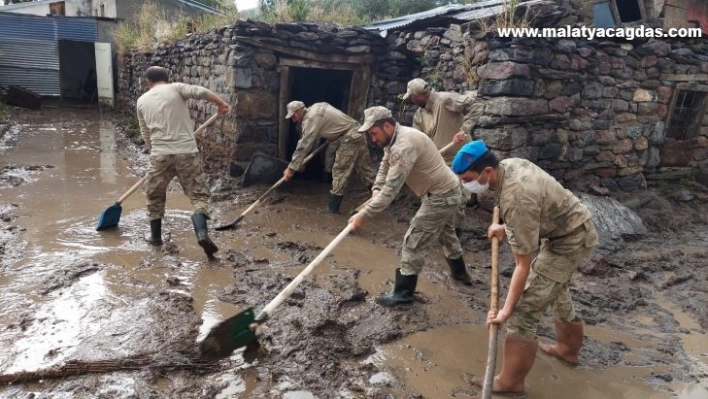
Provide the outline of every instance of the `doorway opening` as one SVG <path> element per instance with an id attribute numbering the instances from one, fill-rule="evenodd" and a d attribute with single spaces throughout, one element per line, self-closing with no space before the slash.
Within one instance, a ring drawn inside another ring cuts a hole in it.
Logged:
<path id="1" fill-rule="evenodd" d="M 59 53 L 60 87 L 60 95 L 61 99 L 83 103 L 98 103 L 98 94 L 96 64 L 95 47 L 93 42 L 83 42 L 64 40 L 58 42 Z"/>
<path id="2" fill-rule="evenodd" d="M 307 107 L 318 102 L 325 102 L 345 113 L 349 106 L 350 90 L 352 82 L 353 71 L 315 68 L 290 67 L 290 85 L 289 102 L 295 100 L 304 102 Z M 323 179 L 325 162 L 325 150 L 306 165 L 304 171 L 295 175 L 296 179 L 315 180 Z M 287 160 L 291 159 L 300 136 L 300 125 L 290 122 L 287 138 Z"/>

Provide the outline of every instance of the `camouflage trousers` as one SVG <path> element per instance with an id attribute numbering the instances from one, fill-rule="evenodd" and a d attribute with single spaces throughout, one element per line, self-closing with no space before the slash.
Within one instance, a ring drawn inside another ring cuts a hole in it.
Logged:
<path id="1" fill-rule="evenodd" d="M 334 141 L 330 142 L 325 150 L 324 161 L 324 171 L 331 174 L 336 156 L 336 153 L 338 149 L 340 144 L 339 139 Z"/>
<path id="2" fill-rule="evenodd" d="M 402 249 L 401 266 L 401 275 L 416 275 L 420 273 L 425 263 L 426 258 L 436 240 L 443 246 L 445 257 L 455 259 L 462 257 L 462 249 L 454 230 L 454 221 L 455 213 L 462 200 L 461 186 L 442 194 L 428 194 L 423 197 L 421 206 L 412 219 L 409 228 L 404 237 Z"/>
<path id="3" fill-rule="evenodd" d="M 579 232 L 563 239 L 554 242 L 544 241 L 538 255 L 532 262 L 531 269 L 522 295 L 516 307 L 506 323 L 506 335 L 526 340 L 536 339 L 538 323 L 550 306 L 555 318 L 564 321 L 572 321 L 577 317 L 569 290 L 569 285 L 572 275 L 592 249 L 592 245 L 597 242 L 597 234 L 592 221 L 588 221 Z M 564 273 L 558 273 L 557 270 L 564 270 Z"/>
<path id="4" fill-rule="evenodd" d="M 333 180 L 332 185 L 331 194 L 340 196 L 344 194 L 345 189 L 355 171 L 360 177 L 363 184 L 367 187 L 373 185 L 375 178 L 371 163 L 367 142 L 363 134 L 358 132 L 354 129 L 347 133 L 337 140 L 335 157 L 332 168 L 332 176 Z"/>
<path id="5" fill-rule="evenodd" d="M 190 200 L 196 212 L 208 215 L 208 204 L 211 194 L 201 164 L 201 158 L 198 152 L 189 154 L 159 155 L 150 156 L 150 167 L 146 184 L 147 212 L 150 220 L 163 218 L 165 212 L 166 194 L 167 188 L 172 179 L 177 176 L 185 194 Z"/>

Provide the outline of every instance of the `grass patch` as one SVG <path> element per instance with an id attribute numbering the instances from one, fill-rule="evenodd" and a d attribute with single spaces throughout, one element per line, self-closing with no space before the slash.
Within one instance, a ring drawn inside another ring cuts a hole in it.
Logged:
<path id="1" fill-rule="evenodd" d="M 138 11 L 130 19 L 118 24 L 113 34 L 113 38 L 118 47 L 117 51 L 121 56 L 131 49 L 146 51 L 153 49 L 156 45 L 162 42 L 169 42 L 184 39 L 189 33 L 206 31 L 231 24 L 238 19 L 238 12 L 235 6 L 224 6 L 219 8 L 221 15 L 207 14 L 191 19 L 184 15 L 179 15 L 173 18 L 168 18 L 168 13 L 161 7 L 150 0 L 141 5 Z"/>

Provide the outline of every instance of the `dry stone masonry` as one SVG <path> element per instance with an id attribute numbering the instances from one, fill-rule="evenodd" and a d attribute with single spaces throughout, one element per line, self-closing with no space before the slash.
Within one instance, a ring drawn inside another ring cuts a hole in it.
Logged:
<path id="1" fill-rule="evenodd" d="M 421 76 L 439 90 L 462 92 L 475 89 L 486 110 L 474 134 L 503 156 L 520 156 L 534 161 L 572 189 L 601 193 L 638 190 L 655 181 L 697 175 L 708 183 L 708 117 L 705 113 L 706 99 L 692 120 L 691 137 L 671 137 L 671 124 L 686 123 L 672 120 L 672 109 L 688 106 L 683 95 L 691 91 L 708 92 L 708 43 L 705 39 L 633 40 L 502 39 L 478 22 L 392 31 L 384 38 L 366 29 L 304 24 L 270 24 L 241 20 L 232 26 L 193 36 L 181 42 L 160 45 L 154 52 L 130 52 L 121 61 L 119 90 L 122 108 L 133 112 L 135 99 L 145 90 L 140 77 L 146 66 L 159 63 L 170 69 L 174 80 L 204 85 L 228 99 L 235 111 L 209 130 L 200 144 L 211 172 L 225 171 L 231 163 L 246 162 L 255 149 L 277 155 L 279 91 L 278 52 L 256 45 L 254 41 L 328 55 L 372 54 L 376 57 L 366 106 L 385 105 L 403 122 L 409 125 L 416 107 L 403 104 L 400 99 L 408 80 Z M 546 13 L 550 16 L 536 20 L 544 26 L 562 26 L 584 20 L 570 8 L 559 6 Z M 202 122 L 214 109 L 202 103 L 193 105 L 193 115 Z"/>

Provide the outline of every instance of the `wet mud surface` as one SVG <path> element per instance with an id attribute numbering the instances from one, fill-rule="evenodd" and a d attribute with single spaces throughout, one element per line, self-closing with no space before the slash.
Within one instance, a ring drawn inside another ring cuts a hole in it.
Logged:
<path id="1" fill-rule="evenodd" d="M 177 182 L 170 185 L 162 248 L 152 248 L 141 240 L 148 228 L 141 191 L 126 201 L 118 230 L 102 233 L 94 232 L 95 217 L 147 171 L 147 154 L 112 127 L 120 118 L 93 110 L 13 111 L 14 124 L 0 140 L 0 349 L 0 376 L 94 362 L 112 372 L 55 378 L 0 387 L 0 397 L 105 398 L 397 398 L 478 397 L 481 393 L 469 383 L 470 377 L 484 375 L 488 334 L 482 323 L 489 304 L 489 244 L 484 235 L 492 216 L 482 209 L 469 209 L 461 240 L 474 286 L 463 287 L 451 280 L 440 249 L 431 255 L 421 276 L 415 303 L 391 310 L 376 305 L 372 297 L 390 289 L 404 231 L 419 202 L 409 194 L 400 195 L 388 213 L 345 239 L 257 330 L 261 351 L 254 358 L 240 350 L 216 362 L 199 358 L 198 343 L 217 322 L 252 307 L 256 312 L 272 300 L 346 226 L 346 215 L 321 215 L 314 209 L 326 200 L 327 186 L 298 180 L 276 192 L 234 230 L 209 233 L 220 249 L 215 262 L 208 262 L 195 241 L 189 216 L 192 211 Z M 694 201 L 682 202 L 661 190 L 644 191 L 642 199 L 622 198 L 635 205 L 650 232 L 644 239 L 621 243 L 619 251 L 595 251 L 574 277 L 571 288 L 577 310 L 588 326 L 579 368 L 570 369 L 540 353 L 526 384 L 531 398 L 705 398 L 708 394 L 708 270 L 705 259 L 708 225 L 705 193 L 694 187 Z M 267 188 L 258 186 L 237 188 L 233 179 L 216 177 L 212 227 L 232 220 Z M 508 246 L 502 244 L 500 258 L 502 293 L 506 292 L 514 265 Z M 342 209 L 347 210 L 366 200 L 366 193 L 354 192 L 346 197 Z M 550 316 L 539 328 L 541 339 L 554 339 Z"/>

